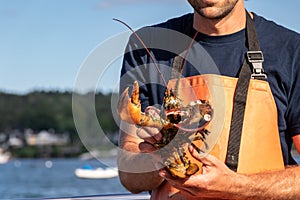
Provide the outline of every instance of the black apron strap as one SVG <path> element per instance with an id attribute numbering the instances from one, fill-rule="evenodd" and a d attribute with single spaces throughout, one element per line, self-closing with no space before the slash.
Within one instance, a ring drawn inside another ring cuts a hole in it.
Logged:
<path id="1" fill-rule="evenodd" d="M 239 151 L 240 147 L 243 124 L 246 104 L 248 89 L 251 78 L 265 80 L 267 78 L 263 71 L 262 65 L 263 59 L 263 55 L 260 49 L 255 28 L 254 24 L 252 20 L 247 11 L 246 10 L 247 16 L 246 25 L 248 50 L 249 50 L 246 54 L 244 62 L 240 71 L 234 97 L 233 110 L 229 138 L 226 160 L 225 162 L 228 167 L 233 170 L 237 171 L 239 156 Z M 250 72 L 252 68 L 252 73 Z"/>

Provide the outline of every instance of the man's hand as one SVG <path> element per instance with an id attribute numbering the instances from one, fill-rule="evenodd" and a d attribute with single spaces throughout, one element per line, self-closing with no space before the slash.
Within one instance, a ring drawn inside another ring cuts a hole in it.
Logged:
<path id="1" fill-rule="evenodd" d="M 242 176 L 232 171 L 222 162 L 215 157 L 211 155 L 202 156 L 190 145 L 189 150 L 193 156 L 198 160 L 203 163 L 203 173 L 198 175 L 193 175 L 188 178 L 184 179 L 178 179 L 174 178 L 168 173 L 163 169 L 160 170 L 160 175 L 168 181 L 171 185 L 180 190 L 184 194 L 188 196 L 197 197 L 220 198 L 231 198 L 237 195 L 235 190 L 232 190 L 232 187 L 235 187 L 237 180 L 241 181 Z"/>
<path id="2" fill-rule="evenodd" d="M 144 153 L 149 153 L 154 151 L 157 150 L 154 145 L 154 144 L 162 139 L 162 134 L 161 134 L 159 129 L 150 127 L 141 127 L 137 129 L 137 134 L 140 138 L 144 140 L 144 141 L 139 144 L 140 151 Z M 145 113 L 150 114 L 153 116 L 158 117 L 160 117 L 160 110 L 153 106 L 150 106 L 146 108 Z"/>

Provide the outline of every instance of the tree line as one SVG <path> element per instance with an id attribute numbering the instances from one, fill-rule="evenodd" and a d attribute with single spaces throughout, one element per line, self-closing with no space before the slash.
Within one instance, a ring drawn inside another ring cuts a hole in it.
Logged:
<path id="1" fill-rule="evenodd" d="M 78 138 L 78 136 L 73 119 L 72 106 L 72 92 L 48 91 L 35 91 L 24 95 L 12 94 L 4 92 L 0 92 L 0 133 L 8 133 L 13 130 L 18 130 L 22 131 L 29 128 L 37 132 L 43 130 L 54 130 L 59 133 L 69 133 L 72 139 L 73 140 Z M 118 127 L 113 117 L 113 114 L 111 110 L 111 94 L 103 94 L 99 92 L 95 94 L 95 108 L 98 120 L 103 130 L 112 137 L 118 131 Z"/>

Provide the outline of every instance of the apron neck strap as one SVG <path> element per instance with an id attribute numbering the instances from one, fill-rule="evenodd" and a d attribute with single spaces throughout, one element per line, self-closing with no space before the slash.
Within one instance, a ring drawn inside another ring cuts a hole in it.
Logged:
<path id="1" fill-rule="evenodd" d="M 247 98 L 249 84 L 251 78 L 254 79 L 266 80 L 267 77 L 264 73 L 262 66 L 263 59 L 263 55 L 260 49 L 258 40 L 254 24 L 248 12 L 246 10 L 246 23 L 247 39 L 248 51 L 246 54 L 245 59 L 240 72 L 239 75 L 235 91 L 231 123 L 229 137 L 226 160 L 225 163 L 231 170 L 237 171 L 239 158 L 239 154 L 244 117 Z M 250 72 L 252 68 L 252 73 Z"/>
<path id="2" fill-rule="evenodd" d="M 260 48 L 257 35 L 255 28 L 254 23 L 250 16 L 250 15 L 246 9 L 246 24 L 247 44 L 248 50 L 246 54 L 246 58 L 249 65 L 251 66 L 252 70 L 251 78 L 255 79 L 266 80 L 267 80 L 267 76 L 264 72 L 262 64 L 264 60 L 263 54 Z"/>

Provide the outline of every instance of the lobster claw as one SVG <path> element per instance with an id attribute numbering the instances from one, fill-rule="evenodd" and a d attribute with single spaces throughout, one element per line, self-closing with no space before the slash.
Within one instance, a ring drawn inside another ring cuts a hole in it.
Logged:
<path id="1" fill-rule="evenodd" d="M 126 88 L 119 98 L 118 107 L 118 111 L 120 119 L 129 123 L 138 125 L 139 126 L 146 126 L 155 127 L 160 129 L 163 128 L 163 122 L 161 118 L 158 118 L 151 115 L 147 113 L 142 112 L 141 109 L 141 105 L 139 99 L 139 86 L 137 81 L 135 81 L 133 85 L 132 93 L 132 97 L 130 98 L 128 94 L 128 92 L 129 88 Z"/>
<path id="2" fill-rule="evenodd" d="M 141 111 L 141 106 L 138 99 L 139 98 L 139 94 L 137 82 L 135 82 L 133 87 L 132 94 L 132 98 L 129 97 L 128 92 L 129 88 L 127 87 L 121 95 L 119 99 L 118 106 L 118 112 L 121 120 L 125 121 L 129 123 L 135 124 L 139 124 L 139 119 Z"/>

